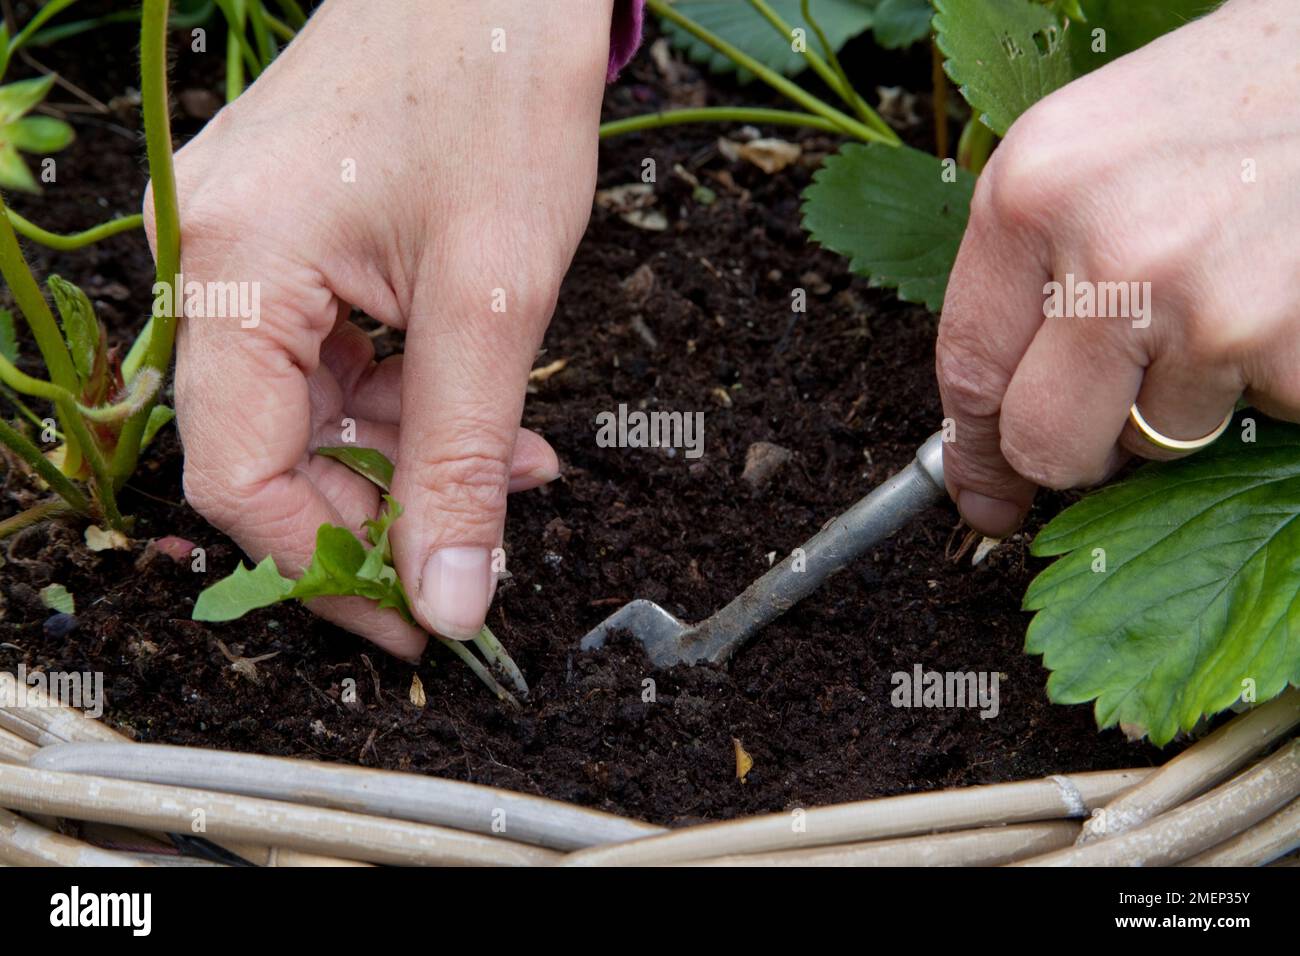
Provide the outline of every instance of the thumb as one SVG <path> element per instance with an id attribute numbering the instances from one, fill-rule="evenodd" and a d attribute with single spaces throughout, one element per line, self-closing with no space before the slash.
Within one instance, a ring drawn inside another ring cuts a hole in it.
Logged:
<path id="1" fill-rule="evenodd" d="M 529 302 L 511 301 L 511 291 L 491 288 L 498 283 L 470 279 L 463 273 L 454 281 L 461 294 L 447 295 L 447 281 L 429 310 L 417 309 L 408 326 L 402 385 L 399 454 L 392 490 L 405 511 L 392 530 L 395 566 L 408 591 L 415 617 L 427 628 L 450 639 L 471 640 L 483 626 L 494 591 L 493 550 L 501 545 L 515 445 L 521 418 L 528 373 L 555 301 L 554 290 Z M 507 312 L 492 311 L 504 296 Z"/>

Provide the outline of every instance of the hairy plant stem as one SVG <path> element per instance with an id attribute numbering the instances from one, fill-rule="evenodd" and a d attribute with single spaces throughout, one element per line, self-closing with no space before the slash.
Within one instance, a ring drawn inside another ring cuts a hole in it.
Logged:
<path id="1" fill-rule="evenodd" d="M 34 336 L 52 380 L 41 385 L 54 385 L 70 398 L 79 387 L 76 371 L 60 330 L 47 302 L 21 251 L 16 234 L 9 220 L 7 207 L 0 196 L 0 208 L 6 215 L 0 217 L 0 272 Z M 77 441 L 75 430 L 67 445 L 64 467 L 72 475 L 80 470 L 83 451 Z M 23 392 L 9 377 L 5 376 L 5 382 Z M 64 431 L 71 429 L 70 422 L 61 420 Z M 19 372 L 21 377 L 30 382 L 40 382 Z M 52 395 L 37 392 L 26 392 L 48 398 Z M 61 404 L 58 411 L 61 418 L 66 413 Z"/>
<path id="2" fill-rule="evenodd" d="M 793 111 L 758 108 L 706 107 L 702 108 L 674 110 L 648 114 L 607 122 L 600 127 L 599 138 L 604 139 L 645 130 L 692 123 L 727 122 L 804 127 L 838 134 L 843 132 L 837 124 L 821 116 Z"/>
<path id="3" fill-rule="evenodd" d="M 845 79 L 836 73 L 825 60 L 812 50 L 805 48 L 801 53 L 811 67 L 822 79 L 831 90 L 841 97 L 845 104 L 853 107 L 852 96 L 852 88 Z M 794 29 L 774 10 L 766 0 L 748 0 L 749 4 L 793 47 L 795 39 Z"/>
<path id="4" fill-rule="evenodd" d="M 750 71 L 770 86 L 807 110 L 832 122 L 840 132 L 866 141 L 897 145 L 898 139 L 891 131 L 887 135 L 836 109 L 769 68 L 741 50 L 677 11 L 664 0 L 646 0 L 647 7 L 658 16 L 676 24 L 738 65 Z"/>
<path id="5" fill-rule="evenodd" d="M 138 214 L 117 218 L 80 232 L 68 234 L 57 234 L 41 228 L 11 209 L 6 209 L 7 217 L 17 233 L 29 240 L 59 251 L 72 251 L 121 233 L 141 228 L 143 224 L 143 217 Z"/>
<path id="6" fill-rule="evenodd" d="M 53 518 L 76 511 L 63 499 L 51 499 L 11 516 L 0 522 L 0 540 L 3 540 L 27 528 Z"/>
<path id="7" fill-rule="evenodd" d="M 89 514 L 90 502 L 79 488 L 50 462 L 36 445 L 0 418 L 0 442 L 25 461 L 48 486 L 63 499 L 71 510 Z"/>
<path id="8" fill-rule="evenodd" d="M 156 276 L 159 283 L 173 284 L 180 270 L 180 228 L 169 113 L 167 71 L 167 33 L 169 0 L 144 0 L 141 39 L 141 89 L 149 170 L 152 181 L 155 215 Z M 159 309 L 152 322 L 142 367 L 157 370 L 161 381 L 170 365 L 174 344 L 177 320 L 183 307 L 183 298 L 173 293 L 171 314 Z M 154 403 L 152 395 L 123 425 L 112 463 L 112 475 L 115 482 L 124 482 L 134 470 L 138 460 L 143 432 Z"/>
<path id="9" fill-rule="evenodd" d="M 875 129 L 892 138 L 895 144 L 900 144 L 901 140 L 894 131 L 878 114 L 867 105 L 850 81 L 839 59 L 835 49 L 820 24 L 811 13 L 809 0 L 801 0 L 801 15 L 814 31 L 835 75 L 839 78 L 848 97 L 850 104 L 862 119 Z"/>

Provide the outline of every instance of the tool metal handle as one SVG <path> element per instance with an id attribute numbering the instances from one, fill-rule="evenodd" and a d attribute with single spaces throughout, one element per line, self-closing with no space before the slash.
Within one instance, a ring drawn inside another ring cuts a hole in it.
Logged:
<path id="1" fill-rule="evenodd" d="M 722 662 L 760 628 L 765 626 L 822 585 L 827 579 L 940 499 L 944 493 L 942 434 L 937 432 L 920 447 L 915 460 L 836 518 L 794 552 L 772 568 L 714 616 L 699 626 L 690 639 L 691 653 L 698 659 Z"/>

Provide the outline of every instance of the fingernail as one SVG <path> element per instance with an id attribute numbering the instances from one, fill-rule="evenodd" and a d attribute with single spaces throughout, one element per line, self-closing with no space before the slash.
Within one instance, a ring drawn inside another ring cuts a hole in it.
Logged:
<path id="1" fill-rule="evenodd" d="M 560 473 L 558 469 L 546 466 L 542 466 L 521 475 L 515 475 L 510 478 L 508 490 L 511 494 L 523 490 L 530 490 L 547 484 L 557 479 Z"/>
<path id="2" fill-rule="evenodd" d="M 434 552 L 426 561 L 419 587 L 418 605 L 423 617 L 438 635 L 457 640 L 469 640 L 477 636 L 484 623 L 492 592 L 492 579 L 490 553 L 486 548 L 462 547 L 447 547 Z"/>
<path id="3" fill-rule="evenodd" d="M 957 498 L 957 505 L 960 513 L 967 523 L 976 530 L 990 537 L 1004 537 L 1015 531 L 1022 523 L 1024 514 L 1022 508 L 1015 503 L 990 497 L 970 490 L 961 490 Z"/>

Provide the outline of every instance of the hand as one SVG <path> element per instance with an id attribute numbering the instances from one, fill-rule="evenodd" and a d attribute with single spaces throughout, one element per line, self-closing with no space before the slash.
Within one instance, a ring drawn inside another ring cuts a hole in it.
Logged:
<path id="1" fill-rule="evenodd" d="M 595 183 L 597 131 L 607 62 L 612 0 L 552 0 L 543 11 L 515 0 L 385 0 L 329 0 L 261 78 L 177 155 L 185 283 L 254 283 L 260 292 L 260 321 L 249 329 L 239 317 L 186 315 L 180 325 L 175 390 L 179 429 L 185 446 L 184 490 L 191 505 L 256 559 L 273 553 L 283 573 L 298 576 L 310 558 L 318 525 L 330 521 L 357 529 L 380 508 L 377 489 L 339 464 L 310 454 L 315 447 L 342 444 L 343 418 L 354 419 L 357 445 L 375 447 L 396 460 L 393 494 L 406 510 L 392 532 L 394 560 L 420 624 L 449 638 L 470 639 L 482 626 L 495 587 L 489 553 L 502 542 L 507 492 L 536 486 L 558 475 L 557 457 L 543 438 L 519 429 L 527 377 L 588 216 Z M 408 659 L 419 658 L 425 633 L 358 598 L 314 601 L 314 611 Z M 406 334 L 406 354 L 375 363 L 370 339 L 347 319 L 353 306 Z"/>
<path id="2" fill-rule="evenodd" d="M 1131 453 L 1150 458 L 1168 458 L 1125 421 L 1135 401 L 1149 424 L 1168 437 L 1193 440 L 1213 432 L 1241 395 L 1271 416 L 1300 421 L 1300 150 L 1300 28 L 1289 0 L 1233 0 L 1223 8 L 1058 91 L 1021 116 L 993 156 L 977 186 L 970 222 L 950 280 L 939 335 L 936 366 L 946 414 L 955 420 L 955 440 L 944 447 L 948 488 L 967 523 L 987 535 L 1004 536 L 1020 525 L 1039 485 L 1058 489 L 1096 483 L 1111 475 Z M 1069 275 L 1078 283 L 1121 282 L 1138 294 L 1150 282 L 1143 318 L 1132 299 L 1126 316 L 1045 318 L 1046 285 L 1054 280 L 1068 288 Z"/>

